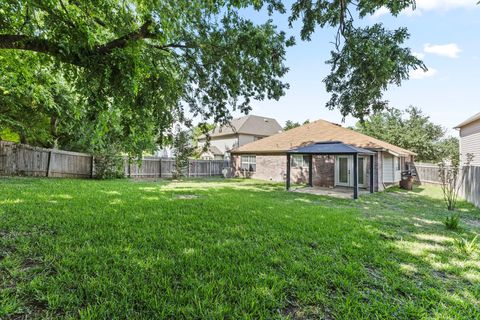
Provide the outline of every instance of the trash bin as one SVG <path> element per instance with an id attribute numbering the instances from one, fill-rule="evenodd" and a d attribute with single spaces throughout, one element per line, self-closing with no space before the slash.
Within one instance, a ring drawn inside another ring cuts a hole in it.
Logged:
<path id="1" fill-rule="evenodd" d="M 413 176 L 411 173 L 412 172 L 402 172 L 402 177 L 400 183 L 400 188 L 402 188 L 406 190 L 412 190 L 413 188 L 414 177 Z"/>

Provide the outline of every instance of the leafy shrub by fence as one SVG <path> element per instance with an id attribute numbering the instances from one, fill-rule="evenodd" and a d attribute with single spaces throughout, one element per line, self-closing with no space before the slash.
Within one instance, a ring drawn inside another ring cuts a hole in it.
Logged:
<path id="1" fill-rule="evenodd" d="M 464 180 L 460 190 L 460 195 L 470 202 L 480 207 L 480 166 L 468 166 L 462 168 L 464 176 Z M 427 163 L 415 163 L 416 179 L 418 183 L 423 183 L 442 184 L 439 176 L 439 166 L 435 164 Z"/>
<path id="2" fill-rule="evenodd" d="M 13 142 L 0 141 L 0 175 L 9 176 L 17 175 L 30 176 L 59 177 L 68 177 L 91 178 L 95 176 L 95 172 L 94 157 L 89 154 L 34 147 L 27 145 L 12 143 Z M 168 178 L 172 177 L 172 173 L 175 169 L 175 160 L 171 158 L 145 157 L 140 162 L 124 159 L 124 173 L 126 177 L 137 178 Z M 184 175 L 190 177 L 198 177 L 221 176 L 224 169 L 230 167 L 229 161 L 219 160 L 189 160 L 188 168 L 183 168 Z"/>

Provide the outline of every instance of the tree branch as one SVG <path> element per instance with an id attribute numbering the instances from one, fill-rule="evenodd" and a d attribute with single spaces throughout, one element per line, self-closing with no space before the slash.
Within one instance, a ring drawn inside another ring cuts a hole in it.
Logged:
<path id="1" fill-rule="evenodd" d="M 108 54 L 113 50 L 119 48 L 123 48 L 131 41 L 135 41 L 149 38 L 153 38 L 157 35 L 149 30 L 152 24 L 152 20 L 148 20 L 137 30 L 129 33 L 121 37 L 111 41 L 105 44 L 98 46 L 94 49 L 94 53 L 99 54 Z"/>
<path id="2" fill-rule="evenodd" d="M 129 42 L 156 37 L 159 35 L 150 31 L 152 21 L 148 20 L 137 30 L 111 41 L 93 48 L 81 48 L 75 52 L 66 54 L 59 45 L 52 41 L 40 38 L 24 35 L 4 34 L 0 34 L 0 49 L 12 49 L 33 51 L 46 54 L 57 58 L 64 62 L 84 67 L 89 64 L 85 62 L 89 56 L 104 56 L 109 54 L 115 49 L 123 49 Z M 171 48 L 186 48 L 186 45 L 173 43 L 160 46 L 164 49 Z"/>
<path id="3" fill-rule="evenodd" d="M 44 39 L 31 37 L 24 35 L 0 34 L 0 49 L 13 49 L 33 51 L 47 54 L 59 57 L 61 53 L 60 47 L 53 43 L 49 41 Z"/>

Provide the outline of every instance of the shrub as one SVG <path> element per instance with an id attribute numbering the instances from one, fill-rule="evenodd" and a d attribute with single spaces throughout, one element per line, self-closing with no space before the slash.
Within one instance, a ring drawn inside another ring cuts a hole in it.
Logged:
<path id="1" fill-rule="evenodd" d="M 107 179 L 124 178 L 124 161 L 123 157 L 116 155 L 103 154 L 105 155 L 98 155 L 94 157 L 94 177 L 98 179 Z"/>
<path id="2" fill-rule="evenodd" d="M 460 251 L 464 254 L 468 256 L 469 256 L 475 251 L 478 249 L 478 245 L 477 240 L 478 235 L 477 235 L 470 241 L 464 238 L 460 238 L 455 240 L 455 244 Z"/>
<path id="3" fill-rule="evenodd" d="M 445 221 L 444 222 L 445 225 L 448 230 L 457 230 L 458 228 L 460 219 L 459 214 L 453 214 L 451 215 L 446 217 Z"/>
<path id="4" fill-rule="evenodd" d="M 448 165 L 444 159 L 439 165 L 439 177 L 441 182 L 441 186 L 443 194 L 444 200 L 448 210 L 454 211 L 455 209 L 459 194 L 459 192 L 464 180 L 465 172 L 462 168 L 459 159 L 451 159 L 451 163 Z M 473 159 L 473 154 L 466 154 L 466 161 L 462 166 L 469 166 Z"/>

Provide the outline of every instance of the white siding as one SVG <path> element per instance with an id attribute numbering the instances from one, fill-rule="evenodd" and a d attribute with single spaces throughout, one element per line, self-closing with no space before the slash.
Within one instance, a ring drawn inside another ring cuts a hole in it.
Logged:
<path id="1" fill-rule="evenodd" d="M 460 147 L 461 159 L 462 163 L 466 163 L 466 156 L 469 152 L 474 155 L 473 161 L 472 161 L 471 165 L 476 166 L 480 166 L 480 120 L 477 120 L 461 128 L 460 133 Z"/>
<path id="2" fill-rule="evenodd" d="M 401 158 L 399 157 L 394 157 L 394 182 L 399 182 L 401 179 L 401 171 L 402 167 Z"/>
<path id="3" fill-rule="evenodd" d="M 224 153 L 238 147 L 257 140 L 257 136 L 253 135 L 242 134 L 234 135 L 222 136 L 216 137 L 212 137 L 210 141 L 210 146 L 214 146 Z M 205 144 L 205 140 L 201 139 L 198 143 L 201 148 Z"/>
<path id="4" fill-rule="evenodd" d="M 214 146 L 218 148 L 221 152 L 225 153 L 225 152 L 234 148 L 238 147 L 238 139 L 236 135 L 234 136 L 230 135 L 228 136 L 216 137 L 212 137 L 210 141 L 210 146 Z M 202 147 L 205 143 L 205 141 L 199 141 L 199 146 Z"/>
<path id="5" fill-rule="evenodd" d="M 239 134 L 239 146 L 242 146 L 248 143 L 255 141 L 255 136 L 253 135 Z"/>
<path id="6" fill-rule="evenodd" d="M 386 152 L 383 152 L 382 170 L 383 182 L 388 184 L 400 182 L 401 178 L 401 171 L 402 167 L 401 158 L 392 155 Z M 398 164 L 400 161 L 400 169 Z"/>
<path id="7" fill-rule="evenodd" d="M 393 183 L 394 181 L 394 172 L 393 168 L 394 162 L 394 156 L 388 153 L 383 152 L 382 171 L 383 179 L 383 183 Z"/>

